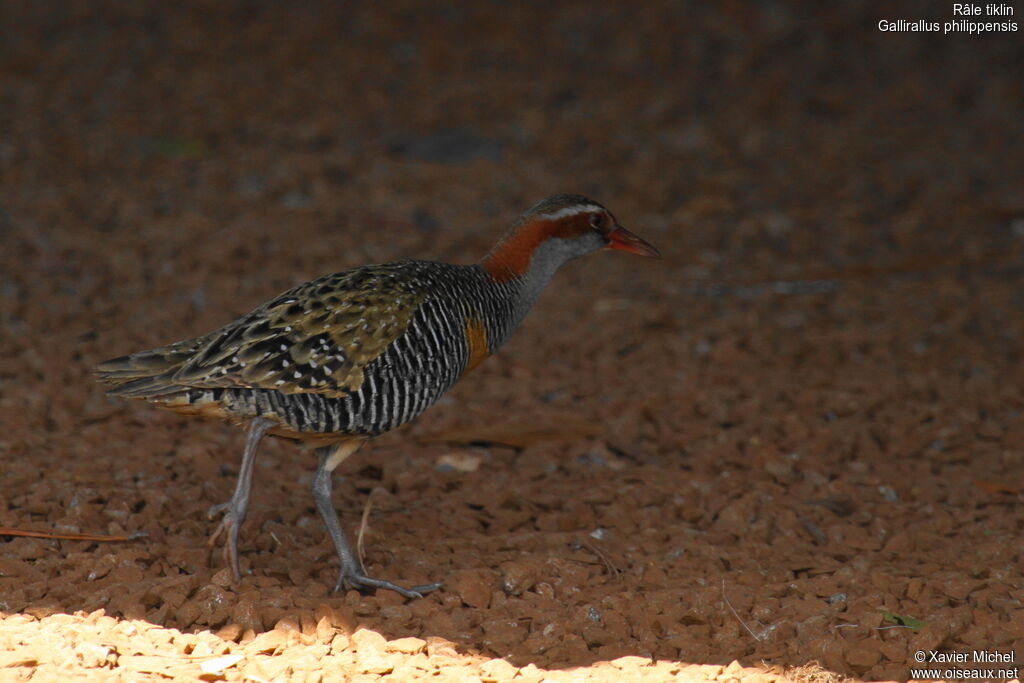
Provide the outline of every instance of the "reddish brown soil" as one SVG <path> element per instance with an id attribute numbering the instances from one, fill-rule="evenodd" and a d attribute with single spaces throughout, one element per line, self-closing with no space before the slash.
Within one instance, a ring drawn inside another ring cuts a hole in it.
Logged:
<path id="1" fill-rule="evenodd" d="M 1023 287 L 1024 171 L 1020 33 L 968 37 L 877 32 L 882 16 L 946 19 L 947 7 L 906 1 L 897 11 L 820 4 L 669 3 L 473 3 L 441 10 L 399 1 L 363 9 L 327 2 L 293 10 L 258 2 L 22 3 L 5 3 L 0 109 L 0 526 L 54 533 L 145 534 L 129 542 L 103 543 L 3 536 L 0 561 L 0 678 L 195 678 L 214 654 L 238 655 L 207 667 L 230 680 L 395 679 L 580 680 L 907 678 L 916 651 L 1012 651 L 1024 661 Z M 304 279 L 355 265 L 411 257 L 468 262 L 482 255 L 520 210 L 558 190 L 590 193 L 665 254 L 661 263 L 606 253 L 566 267 L 513 340 L 412 426 L 376 439 L 336 479 L 336 505 L 353 531 L 373 493 L 364 540 L 369 571 L 408 584 L 443 579 L 442 590 L 410 603 L 393 594 L 331 594 L 337 564 L 308 492 L 313 456 L 290 442 L 267 440 L 260 453 L 252 513 L 242 533 L 243 582 L 233 587 L 219 553 L 207 550 L 207 508 L 229 497 L 240 458 L 242 430 L 106 398 L 89 371 L 99 360 L 208 331 Z"/>

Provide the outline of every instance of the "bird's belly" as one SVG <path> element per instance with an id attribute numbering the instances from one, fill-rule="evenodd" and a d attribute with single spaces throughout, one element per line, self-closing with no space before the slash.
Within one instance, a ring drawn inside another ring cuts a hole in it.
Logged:
<path id="1" fill-rule="evenodd" d="M 442 368 L 426 368 L 416 372 L 404 372 L 393 367 L 384 367 L 377 371 L 369 367 L 359 391 L 337 400 L 349 423 L 344 428 L 362 433 L 375 434 L 384 432 L 415 419 L 441 397 L 455 382 L 457 375 Z"/>
<path id="2" fill-rule="evenodd" d="M 420 373 L 405 377 L 386 372 L 368 372 L 359 390 L 347 396 L 333 397 L 315 393 L 285 393 L 267 389 L 191 389 L 173 396 L 165 396 L 157 404 L 180 413 L 237 421 L 244 421 L 258 417 L 266 418 L 278 423 L 269 433 L 293 439 L 338 441 L 353 436 L 370 436 L 386 432 L 414 419 L 436 401 L 455 382 L 451 377 L 429 373 Z"/>

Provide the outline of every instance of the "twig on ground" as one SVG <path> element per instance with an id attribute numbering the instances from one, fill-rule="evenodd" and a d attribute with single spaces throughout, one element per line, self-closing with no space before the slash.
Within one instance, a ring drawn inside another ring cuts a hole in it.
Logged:
<path id="1" fill-rule="evenodd" d="M 724 601 L 734 616 L 748 633 L 757 641 L 763 640 L 763 636 L 760 636 L 754 633 L 745 622 L 741 619 L 729 600 L 726 595 L 725 590 L 725 581 L 723 577 L 722 582 L 722 596 Z"/>
<path id="2" fill-rule="evenodd" d="M 604 552 L 594 545 L 585 541 L 581 545 L 588 549 L 600 559 L 608 571 L 609 575 L 616 578 L 620 576 L 622 572 L 616 565 L 614 565 Z"/>
<path id="3" fill-rule="evenodd" d="M 113 535 L 52 532 L 19 529 L 10 527 L 0 527 L 0 536 L 10 536 L 27 537 L 57 540 L 67 540 L 101 542 L 123 542 L 132 541 L 145 536 L 145 532 L 137 532 L 127 535 Z"/>
<path id="4" fill-rule="evenodd" d="M 361 566 L 364 562 L 364 534 L 368 527 L 368 520 L 372 507 L 372 498 L 377 489 L 373 488 L 367 496 L 361 518 L 361 520 L 357 535 L 357 555 Z"/>

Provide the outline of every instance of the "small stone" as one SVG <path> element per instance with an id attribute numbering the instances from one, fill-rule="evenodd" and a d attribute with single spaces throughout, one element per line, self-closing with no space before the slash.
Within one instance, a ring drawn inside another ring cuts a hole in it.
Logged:
<path id="1" fill-rule="evenodd" d="M 347 635 L 351 635 L 358 629 L 358 621 L 352 608 L 347 605 L 341 605 L 337 609 L 325 603 L 321 603 L 316 609 L 315 614 L 318 620 L 324 617 L 328 618 L 332 627 L 342 630 Z"/>
<path id="2" fill-rule="evenodd" d="M 539 578 L 540 572 L 536 563 L 511 561 L 503 563 L 500 568 L 502 579 L 502 588 L 507 595 L 518 596 L 533 588 Z"/>
<path id="3" fill-rule="evenodd" d="M 611 642 L 608 631 L 602 625 L 591 623 L 581 626 L 581 635 L 589 647 L 596 648 Z"/>
<path id="4" fill-rule="evenodd" d="M 456 573 L 449 584 L 460 597 L 463 603 L 471 607 L 486 608 L 490 605 L 491 596 L 490 573 L 485 570 L 464 570 Z"/>
<path id="5" fill-rule="evenodd" d="M 218 637 L 226 641 L 236 642 L 243 633 L 243 629 L 241 625 L 231 622 L 220 629 L 215 633 Z"/>
<path id="6" fill-rule="evenodd" d="M 951 579 L 945 582 L 942 587 L 944 592 L 949 596 L 955 600 L 960 601 L 966 600 L 969 594 L 978 588 L 982 582 L 968 578 L 959 578 L 957 579 Z"/>
<path id="7" fill-rule="evenodd" d="M 246 654 L 273 654 L 286 644 L 288 640 L 288 636 L 287 632 L 276 629 L 259 635 L 250 643 L 245 648 Z"/>
<path id="8" fill-rule="evenodd" d="M 653 663 L 650 658 L 633 655 L 627 655 L 612 660 L 610 664 L 614 667 L 621 670 L 639 668 L 649 666 Z"/>
<path id="9" fill-rule="evenodd" d="M 791 463 L 785 460 L 777 459 L 771 459 L 766 462 L 764 466 L 765 470 L 777 480 L 781 482 L 787 482 L 793 477 L 793 467 Z"/>
<path id="10" fill-rule="evenodd" d="M 499 682 L 510 681 L 515 677 L 517 670 L 512 664 L 502 659 L 495 659 L 484 662 L 480 667 L 481 679 L 486 682 Z"/>
<path id="11" fill-rule="evenodd" d="M 314 636 L 316 633 L 317 620 L 310 612 L 303 612 L 300 616 L 300 625 L 302 634 L 308 636 Z"/>
<path id="12" fill-rule="evenodd" d="M 727 676 L 739 677 L 743 670 L 743 666 L 736 660 L 733 660 L 729 665 L 727 665 L 723 672 L 724 675 Z"/>
<path id="13" fill-rule="evenodd" d="M 107 665 L 108 661 L 116 661 L 117 655 L 110 646 L 86 642 L 82 642 L 75 647 L 74 652 L 81 665 L 86 668 L 95 668 Z"/>
<path id="14" fill-rule="evenodd" d="M 330 620 L 326 617 L 320 617 L 315 626 L 315 632 L 316 640 L 321 643 L 326 644 L 331 642 L 335 633 L 335 628 L 331 626 Z"/>
<path id="15" fill-rule="evenodd" d="M 299 623 L 297 619 L 291 616 L 286 616 L 278 620 L 274 626 L 274 630 L 283 632 L 292 631 L 301 632 Z"/>
<path id="16" fill-rule="evenodd" d="M 194 602 L 188 602 L 176 611 L 176 619 L 181 628 L 188 628 L 197 620 L 201 612 L 199 605 Z"/>
<path id="17" fill-rule="evenodd" d="M 232 570 L 224 568 L 215 573 L 211 578 L 211 583 L 222 588 L 228 588 L 232 586 L 234 582 Z"/>
<path id="18" fill-rule="evenodd" d="M 486 643 L 493 649 L 504 651 L 508 645 L 521 642 L 527 637 L 527 630 L 516 620 L 507 616 L 488 619 L 482 622 L 480 626 L 484 633 Z"/>
<path id="19" fill-rule="evenodd" d="M 224 670 L 233 666 L 243 659 L 243 656 L 239 654 L 231 654 L 200 662 L 200 668 L 205 674 L 218 675 Z"/>
<path id="20" fill-rule="evenodd" d="M 885 485 L 881 485 L 877 488 L 879 492 L 886 501 L 891 503 L 895 503 L 899 501 L 899 495 L 892 487 Z"/>
<path id="21" fill-rule="evenodd" d="M 440 471 L 453 471 L 463 473 L 474 472 L 478 470 L 483 458 L 478 454 L 467 451 L 455 451 L 440 456 L 437 461 L 436 469 Z"/>
<path id="22" fill-rule="evenodd" d="M 350 637 L 343 633 L 338 633 L 333 638 L 330 645 L 330 650 L 331 654 L 336 655 L 349 649 L 351 645 Z"/>
<path id="23" fill-rule="evenodd" d="M 543 677 L 543 672 L 534 663 L 530 663 L 520 669 L 516 678 L 517 683 L 521 681 L 524 683 L 532 683 L 541 681 Z"/>
<path id="24" fill-rule="evenodd" d="M 245 630 L 250 629 L 254 631 L 258 631 L 262 630 L 262 621 L 260 616 L 259 603 L 260 593 L 253 591 L 252 592 L 241 595 L 231 611 L 231 619 Z"/>
<path id="25" fill-rule="evenodd" d="M 379 612 L 379 617 L 386 622 L 392 624 L 397 624 L 412 620 L 412 611 L 407 605 L 389 605 L 381 608 Z"/>
<path id="26" fill-rule="evenodd" d="M 416 654 L 424 651 L 427 644 L 425 640 L 415 637 L 405 637 L 390 641 L 385 644 L 385 650 L 389 652 L 397 652 L 407 654 Z"/>
<path id="27" fill-rule="evenodd" d="M 379 652 L 384 650 L 387 642 L 384 636 L 374 631 L 365 628 L 361 628 L 351 635 L 351 642 L 357 650 L 374 650 Z"/>
<path id="28" fill-rule="evenodd" d="M 431 657 L 449 657 L 456 658 L 460 657 L 457 647 L 449 641 L 443 638 L 435 636 L 431 636 L 426 639 L 427 645 L 427 654 Z"/>
<path id="29" fill-rule="evenodd" d="M 357 659 L 356 665 L 361 673 L 377 674 L 380 675 L 391 673 L 394 668 L 394 663 L 388 658 L 377 652 L 371 652 L 364 655 L 360 655 Z"/>
<path id="30" fill-rule="evenodd" d="M 868 668 L 877 664 L 880 659 L 880 650 L 876 647 L 870 647 L 860 644 L 853 646 L 847 650 L 845 658 L 850 665 L 861 668 Z"/>

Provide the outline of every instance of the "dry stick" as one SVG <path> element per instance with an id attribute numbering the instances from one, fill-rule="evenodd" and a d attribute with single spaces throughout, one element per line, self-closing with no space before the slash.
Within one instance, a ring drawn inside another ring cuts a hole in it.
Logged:
<path id="1" fill-rule="evenodd" d="M 8 536 L 29 537 L 56 540 L 71 540 L 101 542 L 123 542 L 135 540 L 145 535 L 145 532 L 137 532 L 129 535 L 119 536 L 96 534 L 64 533 L 24 530 L 8 527 L 0 527 L 0 536 Z"/>
<path id="2" fill-rule="evenodd" d="M 734 616 L 749 634 L 757 641 L 761 641 L 762 638 L 755 634 L 739 616 L 737 612 L 728 599 L 725 592 L 725 581 L 723 577 L 722 582 L 722 594 L 724 602 L 729 608 Z"/>
<path id="3" fill-rule="evenodd" d="M 602 561 L 610 576 L 617 579 L 621 574 L 621 570 L 611 562 L 607 555 L 594 545 L 588 542 L 584 541 L 582 545 L 593 553 Z"/>
<path id="4" fill-rule="evenodd" d="M 367 497 L 362 514 L 361 521 L 357 535 L 357 553 L 360 565 L 364 566 L 364 533 L 368 527 L 368 519 L 372 506 L 373 493 L 377 490 L 375 486 L 370 492 Z"/>

